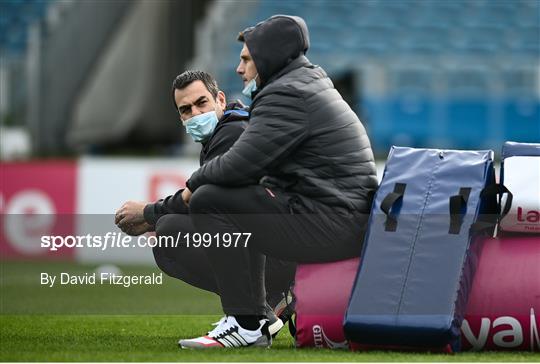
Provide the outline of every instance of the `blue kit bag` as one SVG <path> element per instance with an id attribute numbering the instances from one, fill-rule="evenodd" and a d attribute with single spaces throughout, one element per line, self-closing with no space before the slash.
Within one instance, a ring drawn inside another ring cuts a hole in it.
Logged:
<path id="1" fill-rule="evenodd" d="M 493 234 L 498 207 L 495 195 L 483 193 L 488 187 L 492 190 L 495 183 L 492 151 L 461 151 L 391 147 L 381 184 L 374 199 L 360 265 L 344 321 L 345 334 L 350 341 L 369 346 L 420 348 L 444 348 L 450 346 L 454 351 L 459 350 L 460 329 L 476 265 L 474 235 L 483 230 Z"/>

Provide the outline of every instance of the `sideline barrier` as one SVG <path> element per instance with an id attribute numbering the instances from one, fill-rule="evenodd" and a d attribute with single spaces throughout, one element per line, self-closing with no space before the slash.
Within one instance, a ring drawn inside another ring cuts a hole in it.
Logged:
<path id="1" fill-rule="evenodd" d="M 177 158 L 117 158 L 85 157 L 77 160 L 56 160 L 21 162 L 1 162 L 0 166 L 3 178 L 0 187 L 0 260 L 23 260 L 27 261 L 58 260 L 92 264 L 104 263 L 123 264 L 155 264 L 151 250 L 142 248 L 127 249 L 111 248 L 104 251 L 92 248 L 61 248 L 53 252 L 40 246 L 42 236 L 59 235 L 104 235 L 109 232 L 121 232 L 114 224 L 114 212 L 127 200 L 154 201 L 161 197 L 174 193 L 185 185 L 185 180 L 198 166 L 197 159 Z"/>

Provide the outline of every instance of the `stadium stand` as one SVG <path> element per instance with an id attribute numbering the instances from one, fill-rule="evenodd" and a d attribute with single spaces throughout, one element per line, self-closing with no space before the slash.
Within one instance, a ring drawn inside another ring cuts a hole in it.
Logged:
<path id="1" fill-rule="evenodd" d="M 189 32 L 179 25 L 169 31 L 171 40 L 163 41 L 164 47 L 195 34 L 194 51 L 175 50 L 179 59 L 193 59 L 189 65 L 181 63 L 162 72 L 165 80 L 179 68 L 198 67 L 215 73 L 221 86 L 230 98 L 241 98 L 241 83 L 235 72 L 241 45 L 236 40 L 237 32 L 274 14 L 297 14 L 305 19 L 311 31 L 311 48 L 308 55 L 312 62 L 321 64 L 335 81 L 342 75 L 350 75 L 354 90 L 350 95 L 346 95 L 368 129 L 376 154 L 384 156 L 392 144 L 416 147 L 491 148 L 498 150 L 503 141 L 513 139 L 525 142 L 537 142 L 540 138 L 540 2 L 536 0 L 290 0 L 260 0 L 239 3 L 234 1 L 209 1 L 205 12 L 203 2 L 192 7 L 198 15 L 191 20 L 204 16 L 201 22 Z M 1 0 L 0 5 L 0 51 L 3 73 L 9 75 L 1 89 L 9 92 L 7 109 L 19 119 L 18 125 L 26 123 L 33 136 L 35 149 L 59 154 L 67 148 L 65 140 L 74 106 L 81 103 L 84 96 L 80 92 L 93 79 L 87 75 L 102 72 L 95 60 L 103 58 L 106 46 L 115 39 L 115 26 L 132 5 L 141 2 L 85 2 L 46 0 Z M 26 88 L 37 75 L 25 73 L 32 69 L 40 69 L 41 83 L 59 87 L 46 93 Z M 38 46 L 32 47 L 32 29 L 37 22 L 46 25 L 38 29 Z M 98 146 L 107 142 L 96 137 L 77 142 Z M 41 65 L 32 67 L 32 50 L 40 52 Z M 92 18 L 84 15 L 90 12 L 101 19 L 99 27 L 91 29 Z M 37 125 L 48 124 L 47 135 L 40 132 Z M 42 98 L 28 107 L 26 100 L 37 98 Z M 167 143 L 166 138 L 155 138 L 154 142 Z M 189 1 L 175 8 L 190 7 Z M 113 90 L 110 94 L 119 95 L 123 90 Z M 151 134 L 142 131 L 142 139 Z M 75 46 L 79 51 L 69 52 Z"/>
<path id="2" fill-rule="evenodd" d="M 45 16 L 47 7 L 51 2 L 51 0 L 12 0 L 8 1 L 0 1 L 0 53 L 12 56 L 22 55 L 25 52 L 27 44 L 29 27 L 33 22 L 42 20 Z"/>
<path id="3" fill-rule="evenodd" d="M 437 1 L 424 0 L 414 1 L 272 1 L 262 0 L 251 6 L 248 16 L 244 15 L 237 22 L 242 29 L 275 14 L 295 14 L 303 17 L 310 28 L 312 46 L 307 56 L 315 63 L 319 63 L 327 70 L 331 77 L 349 70 L 360 74 L 355 109 L 360 111 L 362 119 L 369 130 L 376 152 L 383 155 L 393 143 L 421 147 L 450 147 L 459 148 L 498 147 L 504 140 L 513 139 L 528 142 L 540 141 L 540 2 L 532 0 L 498 1 L 477 0 Z M 227 93 L 238 96 L 241 85 L 234 73 L 240 47 L 234 36 L 226 32 L 215 32 L 216 43 L 226 45 L 223 60 L 231 60 L 232 64 L 218 67 L 218 79 Z M 374 65 L 382 69 L 382 77 L 375 78 L 380 84 L 373 84 L 373 77 L 364 73 Z"/>

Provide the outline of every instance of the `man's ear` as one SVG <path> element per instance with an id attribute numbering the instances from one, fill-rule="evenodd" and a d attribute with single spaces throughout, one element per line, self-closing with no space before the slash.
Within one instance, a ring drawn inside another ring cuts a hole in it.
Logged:
<path id="1" fill-rule="evenodd" d="M 218 91 L 217 98 L 216 98 L 218 103 L 222 110 L 224 110 L 226 107 L 226 97 L 223 91 Z"/>

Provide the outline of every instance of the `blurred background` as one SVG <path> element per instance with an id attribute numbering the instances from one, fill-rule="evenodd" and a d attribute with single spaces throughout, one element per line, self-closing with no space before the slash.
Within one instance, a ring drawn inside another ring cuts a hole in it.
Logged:
<path id="1" fill-rule="evenodd" d="M 152 153 L 163 155 L 183 155 L 189 152 L 189 141 L 180 127 L 169 93 L 172 79 L 187 68 L 199 68 L 212 72 L 229 99 L 240 98 L 241 82 L 235 71 L 241 44 L 235 40 L 239 31 L 277 13 L 300 15 L 306 20 L 311 32 L 311 48 L 307 55 L 315 63 L 325 68 L 337 87 L 367 127 L 377 155 L 384 157 L 392 144 L 420 147 L 499 149 L 504 140 L 531 142 L 540 140 L 540 2 L 536 0 L 319 0 L 309 1 L 255 0 L 250 1 L 138 0 L 134 1 L 0 0 L 1 99 L 2 159 L 31 157 Z"/>
<path id="2" fill-rule="evenodd" d="M 242 44 L 235 40 L 238 32 L 277 13 L 303 16 L 311 33 L 311 47 L 306 56 L 323 67 L 367 128 L 381 173 L 390 145 L 464 149 L 492 149 L 499 154 L 504 141 L 540 142 L 540 0 L 248 0 L 133 0 L 0 0 L 0 211 L 2 215 L 0 230 L 0 260 L 60 260 L 80 264 L 153 264 L 150 249 L 99 251 L 81 248 L 50 252 L 39 247 L 40 235 L 118 232 L 112 221 L 115 210 L 128 199 L 151 201 L 175 192 L 198 166 L 198 147 L 186 135 L 171 100 L 170 87 L 175 76 L 191 67 L 213 73 L 230 101 L 241 97 L 242 82 L 235 72 Z M 5 264 L 3 286 L 19 290 L 26 271 L 29 295 L 35 288 L 41 268 Z M 15 299 L 6 307 L 20 307 Z M 37 221 L 33 215 L 49 216 Z M 8 216 L 20 216 L 10 223 Z"/>

